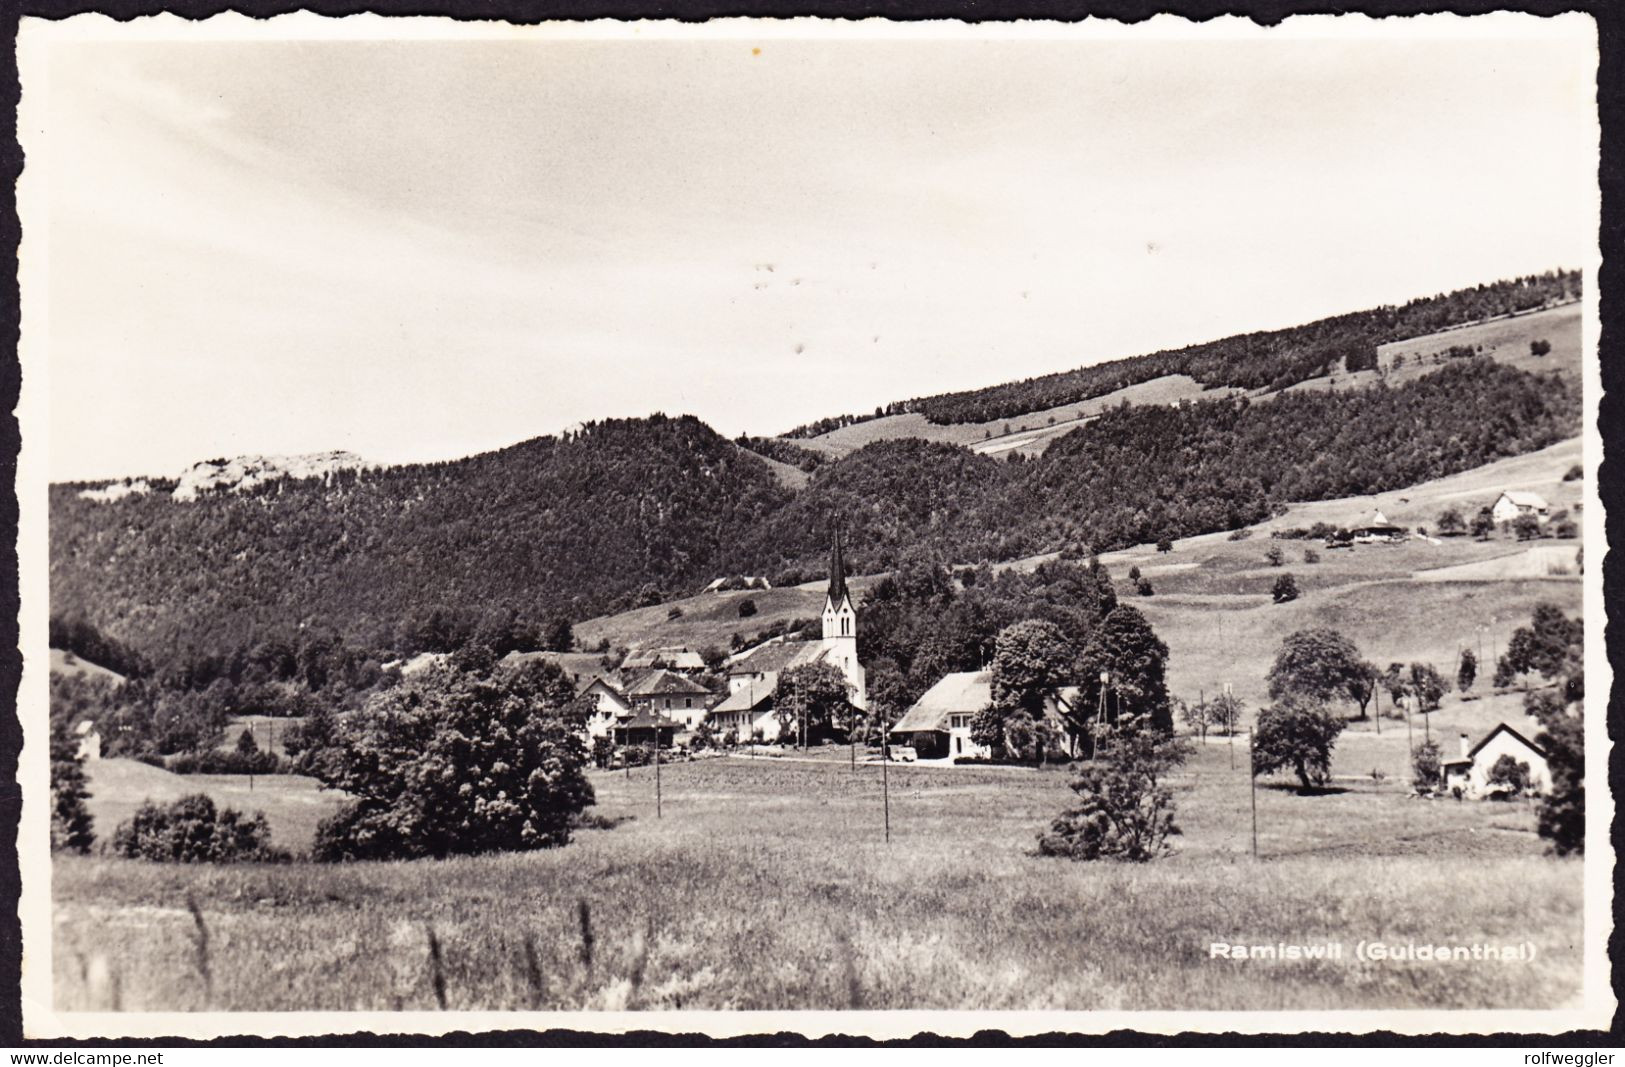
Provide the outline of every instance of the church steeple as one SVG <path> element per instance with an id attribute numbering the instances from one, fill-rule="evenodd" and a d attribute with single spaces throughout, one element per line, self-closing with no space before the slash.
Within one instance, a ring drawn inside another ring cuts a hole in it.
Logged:
<path id="1" fill-rule="evenodd" d="M 838 524 L 834 528 L 834 535 L 830 569 L 830 582 L 828 594 L 829 605 L 838 609 L 843 601 L 849 599 L 847 587 L 840 528 Z"/>

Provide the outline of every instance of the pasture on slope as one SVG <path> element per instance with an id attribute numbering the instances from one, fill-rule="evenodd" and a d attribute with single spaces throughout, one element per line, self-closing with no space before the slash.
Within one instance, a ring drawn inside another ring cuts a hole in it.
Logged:
<path id="1" fill-rule="evenodd" d="M 880 767 L 723 757 L 662 768 L 663 818 L 655 818 L 653 768 L 594 774 L 599 814 L 621 825 L 579 832 L 571 846 L 544 852 L 401 863 L 178 866 L 74 855 L 56 858 L 55 996 L 63 1009 L 122 1008 L 129 1010 L 281 1010 L 432 1009 L 438 1005 L 428 932 L 439 943 L 445 1006 L 452 1009 L 1178 1009 L 1533 1008 L 1569 1005 L 1579 994 L 1581 950 L 1581 863 L 1545 857 L 1527 805 L 1413 801 L 1391 784 L 1308 798 L 1280 788 L 1259 789 L 1260 860 L 1250 857 L 1249 778 L 1210 744 L 1174 782 L 1183 832 L 1170 859 L 1147 865 L 1081 864 L 1034 855 L 1034 837 L 1070 798 L 1060 770 L 892 768 L 892 841 L 883 840 Z M 1531 964 L 1471 966 L 1355 960 L 1356 941 L 1535 944 Z M 1343 960 L 1244 962 L 1209 959 L 1210 942 L 1273 943 L 1342 941 Z M 206 986 L 189 894 L 209 931 Z M 118 961 L 112 982 L 95 979 L 106 960 Z"/>

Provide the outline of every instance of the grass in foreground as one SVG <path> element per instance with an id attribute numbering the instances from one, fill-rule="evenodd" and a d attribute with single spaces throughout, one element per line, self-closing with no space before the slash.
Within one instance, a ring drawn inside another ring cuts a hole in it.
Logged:
<path id="1" fill-rule="evenodd" d="M 721 759 L 662 768 L 663 818 L 656 820 L 651 769 L 596 777 L 600 815 L 634 817 L 553 852 L 399 864 L 169 867 L 103 857 L 56 860 L 56 998 L 63 1009 L 191 1010 L 432 1009 L 465 1009 L 932 1009 L 1293 1009 L 1558 1006 L 1579 995 L 1581 866 L 1545 857 L 1525 807 L 1409 801 L 1396 786 L 1313 798 L 1260 789 L 1260 862 L 1250 859 L 1248 780 L 1217 746 L 1197 755 L 1178 787 L 1184 836 L 1174 857 L 1152 865 L 1076 864 L 1031 855 L 1034 835 L 1069 797 L 1062 771 L 893 769 L 891 845 L 883 842 L 879 767 Z M 1360 964 L 1352 955 L 1356 940 L 1535 942 L 1533 964 Z M 1344 960 L 1295 963 L 1209 960 L 1208 942 L 1326 940 L 1345 942 Z M 209 933 L 205 960 L 189 895 Z"/>

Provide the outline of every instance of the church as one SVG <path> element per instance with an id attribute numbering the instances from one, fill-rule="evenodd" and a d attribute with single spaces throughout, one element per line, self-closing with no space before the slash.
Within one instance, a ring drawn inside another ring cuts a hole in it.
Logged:
<path id="1" fill-rule="evenodd" d="M 728 666 L 728 696 L 710 711 L 707 721 L 718 734 L 733 730 L 742 742 L 758 736 L 765 741 L 776 740 L 779 724 L 773 712 L 773 696 L 781 673 L 797 667 L 822 662 L 836 667 L 848 681 L 852 706 L 863 711 L 868 707 L 864 670 L 858 658 L 857 641 L 859 621 L 855 603 L 847 583 L 840 531 L 836 529 L 831 552 L 829 585 L 821 617 L 821 638 L 794 640 L 779 638 L 738 655 Z"/>

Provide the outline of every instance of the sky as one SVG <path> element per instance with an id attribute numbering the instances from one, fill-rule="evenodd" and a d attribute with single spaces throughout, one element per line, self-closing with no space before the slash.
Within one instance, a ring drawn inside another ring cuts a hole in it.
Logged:
<path id="1" fill-rule="evenodd" d="M 23 83 L 40 104 L 23 146 L 47 186 L 49 473 L 53 481 L 172 474 L 208 457 L 346 449 L 386 463 L 461 457 L 605 417 L 693 413 L 726 435 L 779 433 L 805 421 L 1393 302 L 1508 276 L 1591 263 L 1595 247 L 1595 46 L 1586 34 L 1530 18 L 1510 31 L 1409 34 L 1400 19 L 1345 41 L 1259 33 L 1237 38 L 1119 33 L 1107 39 L 840 39 L 772 33 L 723 39 L 291 40 L 56 40 L 45 73 Z"/>

